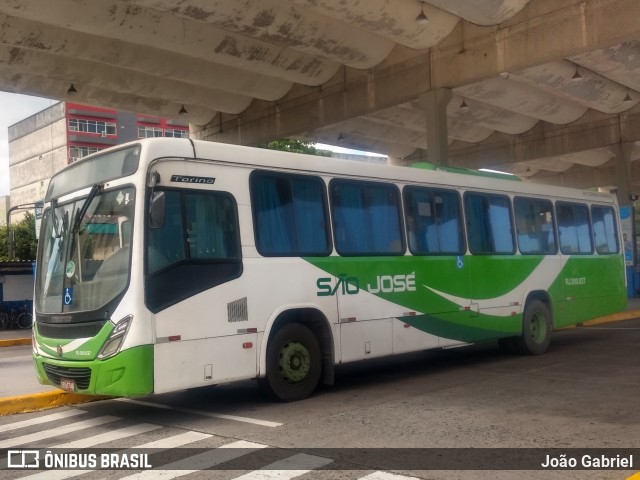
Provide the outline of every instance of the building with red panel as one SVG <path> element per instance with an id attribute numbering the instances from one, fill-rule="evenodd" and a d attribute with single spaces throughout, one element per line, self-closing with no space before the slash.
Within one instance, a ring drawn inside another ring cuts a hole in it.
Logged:
<path id="1" fill-rule="evenodd" d="M 60 102 L 9 127 L 8 131 L 9 141 L 10 206 L 32 203 L 43 200 L 50 179 L 57 171 L 85 156 L 115 145 L 147 137 L 168 137 L 189 138 L 189 124 L 179 119 L 169 119 L 66 102 Z"/>

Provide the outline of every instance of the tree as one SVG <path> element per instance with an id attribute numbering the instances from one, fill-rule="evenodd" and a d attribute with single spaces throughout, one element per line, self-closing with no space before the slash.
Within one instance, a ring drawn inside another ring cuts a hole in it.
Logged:
<path id="1" fill-rule="evenodd" d="M 19 260 L 33 260 L 36 258 L 37 246 L 37 241 L 35 233 L 35 218 L 32 213 L 26 212 L 24 218 L 16 223 L 10 224 L 10 231 L 14 240 L 13 245 L 14 259 L 9 259 L 7 247 L 7 226 L 0 228 L 0 261 Z"/>
<path id="2" fill-rule="evenodd" d="M 305 142 L 298 140 L 285 138 L 283 139 L 274 140 L 265 144 L 260 145 L 261 148 L 297 153 L 301 153 L 328 157 L 332 156 L 332 152 L 325 150 L 320 150 L 315 147 L 313 143 L 309 142 Z"/>

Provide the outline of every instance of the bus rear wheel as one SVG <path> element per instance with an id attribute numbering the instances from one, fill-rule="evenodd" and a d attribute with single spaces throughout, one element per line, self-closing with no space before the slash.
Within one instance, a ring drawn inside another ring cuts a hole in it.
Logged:
<path id="1" fill-rule="evenodd" d="M 540 355 L 546 352 L 549 347 L 552 327 L 551 324 L 551 314 L 546 304 L 539 300 L 532 300 L 526 306 L 523 318 L 523 328 L 522 335 L 516 339 L 516 344 L 520 353 L 528 355 Z"/>
<path id="2" fill-rule="evenodd" d="M 261 385 L 272 397 L 285 402 L 301 400 L 311 395 L 318 385 L 321 372 L 321 360 L 320 347 L 317 339 L 310 329 L 300 323 L 290 323 L 279 329 L 272 337 L 267 347 L 266 368 L 266 377 L 260 380 Z"/>

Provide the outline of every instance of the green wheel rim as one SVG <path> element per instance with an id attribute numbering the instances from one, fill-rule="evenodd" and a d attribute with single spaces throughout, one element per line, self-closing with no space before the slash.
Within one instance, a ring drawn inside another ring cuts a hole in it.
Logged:
<path id="1" fill-rule="evenodd" d="M 547 334 L 547 324 L 544 315 L 538 314 L 534 314 L 531 320 L 530 325 L 530 334 L 533 341 L 537 344 L 541 344 L 544 340 Z"/>
<path id="2" fill-rule="evenodd" d="M 310 372 L 311 366 L 311 357 L 306 347 L 297 341 L 293 340 L 286 343 L 280 351 L 278 364 L 280 375 L 288 384 L 295 384 L 304 380 Z"/>

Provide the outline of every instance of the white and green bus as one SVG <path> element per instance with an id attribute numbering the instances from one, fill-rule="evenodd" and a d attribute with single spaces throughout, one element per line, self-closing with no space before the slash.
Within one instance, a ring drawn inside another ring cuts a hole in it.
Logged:
<path id="1" fill-rule="evenodd" d="M 418 165 L 414 168 L 371 164 L 184 139 L 147 139 L 100 152 L 73 164 L 53 177 L 47 192 L 38 255 L 35 294 L 34 356 L 39 382 L 81 393 L 120 396 L 137 396 L 256 378 L 278 399 L 288 401 L 308 397 L 320 382 L 332 383 L 335 365 L 376 357 L 490 341 L 525 354 L 543 354 L 548 348 L 552 330 L 626 308 L 625 274 L 616 200 L 609 194 L 531 184 L 503 176 Z"/>

